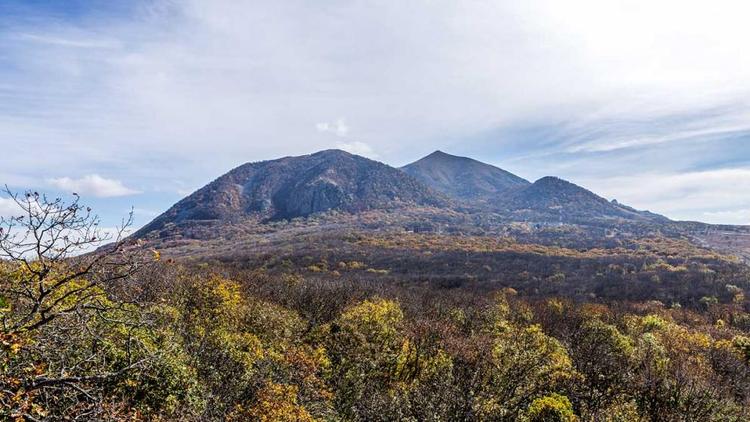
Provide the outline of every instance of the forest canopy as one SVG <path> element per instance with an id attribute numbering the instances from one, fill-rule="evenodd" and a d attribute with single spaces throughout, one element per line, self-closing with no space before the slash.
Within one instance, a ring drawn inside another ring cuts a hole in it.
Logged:
<path id="1" fill-rule="evenodd" d="M 482 270 L 507 283 L 451 284 L 410 280 L 394 261 L 361 254 L 361 261 L 352 258 L 276 256 L 272 265 L 213 260 L 176 261 L 120 235 L 92 253 L 90 246 L 103 244 L 96 217 L 86 207 L 30 193 L 16 198 L 27 214 L 3 221 L 0 270 L 0 416 L 10 420 L 129 420 L 388 421 L 392 420 L 583 421 L 747 421 L 750 395 L 750 317 L 738 263 L 710 256 L 695 257 L 694 250 L 657 259 L 657 253 L 681 244 L 653 242 L 651 251 L 579 251 L 524 245 L 462 237 L 449 247 L 444 238 L 405 236 L 400 239 L 350 236 L 347 244 L 386 250 L 444 253 L 443 259 L 460 250 L 462 257 L 514 252 L 561 275 L 536 279 L 536 285 L 586 281 L 586 272 L 600 264 L 560 265 L 562 259 L 605 261 L 613 277 L 588 274 L 596 283 L 641 281 L 663 286 L 690 281 L 722 293 L 687 302 L 679 289 L 664 289 L 674 301 L 556 294 L 512 282 L 534 279 L 534 269 L 520 279 L 512 262 Z"/>

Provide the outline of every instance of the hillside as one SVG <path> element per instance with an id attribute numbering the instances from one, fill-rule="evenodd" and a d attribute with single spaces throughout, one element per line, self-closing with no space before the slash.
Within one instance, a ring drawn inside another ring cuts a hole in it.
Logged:
<path id="1" fill-rule="evenodd" d="M 451 155 L 440 151 L 435 152 L 411 164 L 404 166 L 402 170 L 428 186 L 455 199 L 473 201 L 479 200 L 484 201 L 493 199 L 512 190 L 531 185 L 528 181 L 502 169 L 470 158 Z"/>
<path id="2" fill-rule="evenodd" d="M 449 199 L 431 190 L 410 176 L 390 166 L 339 150 L 326 150 L 314 154 L 246 164 L 239 166 L 180 201 L 138 232 L 135 236 L 141 236 L 169 225 L 202 221 L 234 222 L 250 216 L 260 220 L 275 220 L 302 217 L 331 210 L 354 212 L 376 209 L 392 209 L 401 206 L 449 206 Z"/>
<path id="3" fill-rule="evenodd" d="M 580 186 L 556 177 L 544 177 L 527 187 L 511 192 L 506 196 L 496 198 L 493 202 L 498 208 L 510 213 L 516 218 L 525 221 L 583 223 L 627 221 L 636 222 L 666 223 L 670 220 L 665 217 L 648 212 L 636 210 L 613 201 L 609 201 Z"/>

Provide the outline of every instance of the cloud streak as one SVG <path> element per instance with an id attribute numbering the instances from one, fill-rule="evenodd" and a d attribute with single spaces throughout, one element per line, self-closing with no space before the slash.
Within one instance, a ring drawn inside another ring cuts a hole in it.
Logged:
<path id="1" fill-rule="evenodd" d="M 96 174 L 90 174 L 77 179 L 66 177 L 48 179 L 49 185 L 61 190 L 82 195 L 89 195 L 100 198 L 107 198 L 132 195 L 140 193 L 140 191 L 126 187 L 121 181 L 102 177 Z"/>
<path id="2" fill-rule="evenodd" d="M 724 169 L 676 174 L 643 174 L 594 180 L 586 180 L 584 184 L 610 199 L 615 198 L 619 201 L 643 209 L 648 209 L 666 214 L 674 218 L 683 219 L 696 219 L 711 223 L 750 224 L 750 216 L 747 212 L 747 204 L 750 204 L 750 168 L 729 168 Z"/>
<path id="3" fill-rule="evenodd" d="M 413 3 L 321 1 L 313 5 L 304 1 L 154 0 L 127 9 L 80 16 L 65 16 L 40 9 L 26 16 L 0 14 L 0 135 L 5 147 L 0 162 L 4 177 L 17 181 L 44 180 L 53 176 L 42 172 L 58 167 L 62 158 L 80 174 L 108 174 L 146 188 L 150 195 L 201 185 L 240 163 L 337 147 L 400 165 L 440 148 L 461 152 L 501 165 L 509 161 L 525 176 L 573 172 L 579 180 L 612 179 L 626 168 L 633 173 L 681 174 L 738 156 L 730 150 L 693 156 L 699 143 L 706 149 L 720 140 L 749 133 L 750 51 L 745 47 L 750 30 L 744 19 L 750 12 L 747 1 L 719 0 L 713 2 L 586 0 L 547 0 L 479 2 L 419 1 Z M 521 133 L 516 137 L 484 136 L 524 125 L 555 128 L 551 131 Z M 648 157 L 657 149 L 670 150 L 670 159 L 656 163 Z M 109 186 L 109 191 L 129 192 L 130 188 Z M 633 187 L 622 183 L 625 194 Z M 702 211 L 689 216 L 702 219 Z"/>
<path id="4" fill-rule="evenodd" d="M 20 33 L 12 37 L 18 40 L 29 41 L 35 43 L 53 46 L 77 48 L 82 48 L 86 49 L 91 48 L 114 48 L 118 46 L 118 44 L 110 41 L 106 41 L 98 39 L 76 39 L 50 35 L 40 35 L 28 33 Z"/>

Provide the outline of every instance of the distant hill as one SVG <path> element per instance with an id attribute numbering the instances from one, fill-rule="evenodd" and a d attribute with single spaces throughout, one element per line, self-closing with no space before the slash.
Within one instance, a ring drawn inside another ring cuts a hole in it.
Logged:
<path id="1" fill-rule="evenodd" d="M 639 211 L 632 208 L 601 197 L 592 192 L 572 183 L 556 177 L 544 177 L 527 187 L 513 191 L 506 196 L 494 198 L 493 204 L 499 209 L 505 211 L 522 220 L 531 221 L 576 223 L 597 222 L 620 220 L 640 222 L 668 222 L 669 220 L 665 217 L 645 211 Z"/>
<path id="2" fill-rule="evenodd" d="M 234 169 L 180 201 L 136 233 L 134 237 L 195 238 L 219 237 L 233 230 L 256 229 L 265 222 L 277 221 L 309 216 L 333 210 L 345 213 L 334 224 L 351 226 L 390 227 L 399 226 L 419 230 L 451 230 L 457 232 L 495 231 L 499 226 L 508 222 L 563 223 L 594 226 L 644 223 L 650 226 L 672 223 L 667 218 L 607 200 L 579 186 L 555 177 L 546 177 L 532 183 L 496 167 L 469 158 L 453 156 L 439 151 L 401 169 L 339 150 L 327 150 L 312 154 L 244 164 Z M 388 211 L 383 213 L 360 214 L 371 211 Z M 387 212 L 397 209 L 402 211 L 396 214 Z"/>
<path id="3" fill-rule="evenodd" d="M 531 185 L 530 182 L 502 169 L 470 158 L 451 155 L 441 151 L 437 151 L 411 164 L 404 166 L 402 170 L 435 190 L 443 193 L 455 199 L 471 201 L 483 201 L 495 199 L 509 191 Z"/>
<path id="4" fill-rule="evenodd" d="M 239 166 L 187 197 L 183 199 L 138 232 L 136 237 L 171 224 L 195 221 L 234 221 L 251 215 L 270 220 L 304 217 L 316 213 L 332 210 L 352 212 L 412 205 L 447 207 L 450 201 L 443 195 L 433 191 L 404 172 L 384 164 L 339 150 L 326 150 L 314 154 L 246 164 Z"/>

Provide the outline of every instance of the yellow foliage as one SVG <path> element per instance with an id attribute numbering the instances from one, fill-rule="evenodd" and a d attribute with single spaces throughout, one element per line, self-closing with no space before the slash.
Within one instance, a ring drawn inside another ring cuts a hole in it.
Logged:
<path id="1" fill-rule="evenodd" d="M 12 326 L 16 318 L 22 321 L 17 330 L 22 331 L 30 329 L 40 322 L 45 322 L 43 318 L 71 312 L 84 306 L 93 305 L 99 308 L 106 308 L 112 304 L 107 298 L 103 289 L 90 281 L 76 276 L 78 269 L 61 262 L 48 263 L 46 269 L 38 260 L 31 263 L 5 267 L 2 281 L 7 285 L 0 285 L 3 289 L 32 291 L 37 296 L 36 300 L 22 296 L 12 304 L 0 294 L 0 313 L 5 313 L 13 307 L 13 312 L 8 314 L 7 326 Z"/>
<path id="2" fill-rule="evenodd" d="M 428 359 L 423 363 L 422 376 L 425 377 L 430 377 L 439 376 L 440 374 L 449 373 L 453 367 L 453 359 L 449 354 L 442 350 L 438 350 L 436 354 Z"/>
<path id="3" fill-rule="evenodd" d="M 246 420 L 246 418 L 261 422 L 314 422 L 315 420 L 305 408 L 298 403 L 298 387 L 291 385 L 287 385 L 268 382 L 258 393 L 257 403 L 245 412 L 240 406 L 228 420 Z"/>
<path id="4" fill-rule="evenodd" d="M 399 305 L 394 301 L 379 299 L 365 301 L 349 309 L 342 314 L 339 321 L 343 329 L 353 332 L 361 332 L 374 338 L 389 338 L 395 336 L 398 330 L 398 326 L 403 319 L 403 314 Z"/>
<path id="5" fill-rule="evenodd" d="M 368 268 L 366 271 L 366 272 L 380 275 L 385 275 L 389 274 L 389 270 L 383 269 L 378 269 Z"/>
<path id="6" fill-rule="evenodd" d="M 556 315 L 562 315 L 562 314 L 565 309 L 565 305 L 563 301 L 559 299 L 555 298 L 547 300 L 547 307 Z"/>
<path id="7" fill-rule="evenodd" d="M 519 326 L 506 322 L 506 329 L 498 333 L 492 350 L 491 369 L 487 374 L 487 390 L 476 396 L 474 403 L 474 409 L 482 419 L 507 419 L 512 415 L 516 415 L 523 410 L 522 406 L 526 398 L 548 391 L 570 380 L 577 375 L 570 358 L 565 349 L 559 341 L 543 333 L 539 325 Z"/>
<path id="8" fill-rule="evenodd" d="M 362 269 L 366 267 L 367 266 L 363 263 L 358 261 L 350 261 L 347 265 L 348 268 L 354 270 Z"/>
<path id="9" fill-rule="evenodd" d="M 527 410 L 525 420 L 532 422 L 574 422 L 578 420 L 573 411 L 572 404 L 568 398 L 558 394 L 554 393 L 548 396 L 538 398 L 533 401 Z"/>
<path id="10" fill-rule="evenodd" d="M 669 323 L 665 320 L 659 316 L 651 314 L 652 315 L 647 315 L 641 319 L 640 324 L 641 329 L 646 332 L 657 331 L 669 325 Z"/>
<path id="11" fill-rule="evenodd" d="M 317 265 L 311 265 L 307 267 L 308 270 L 312 272 L 323 272 L 324 270 L 324 269 Z"/>

